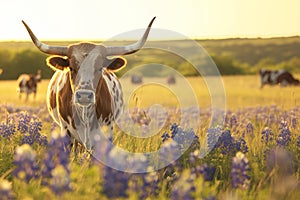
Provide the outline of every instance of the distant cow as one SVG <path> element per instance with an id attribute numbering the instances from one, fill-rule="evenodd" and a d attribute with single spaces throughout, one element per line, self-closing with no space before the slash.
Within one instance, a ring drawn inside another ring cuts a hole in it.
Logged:
<path id="1" fill-rule="evenodd" d="M 176 84 L 176 80 L 174 76 L 168 76 L 167 78 L 167 82 L 169 85 L 174 84 Z"/>
<path id="2" fill-rule="evenodd" d="M 38 70 L 36 75 L 34 74 L 21 74 L 18 79 L 17 82 L 17 91 L 19 94 L 19 98 L 21 98 L 21 94 L 24 93 L 26 93 L 26 100 L 28 100 L 28 98 L 29 94 L 34 93 L 34 98 L 36 97 L 37 85 L 37 83 L 41 81 L 41 70 Z"/>
<path id="3" fill-rule="evenodd" d="M 135 84 L 139 84 L 143 82 L 142 78 L 143 79 L 144 78 L 140 75 L 132 75 L 131 78 L 131 83 Z"/>
<path id="4" fill-rule="evenodd" d="M 283 69 L 279 70 L 268 70 L 262 69 L 259 71 L 261 83 L 261 88 L 265 85 L 269 84 L 270 85 L 275 85 L 280 84 L 281 86 L 294 85 L 299 85 L 299 80 L 294 78 L 291 73 Z"/>

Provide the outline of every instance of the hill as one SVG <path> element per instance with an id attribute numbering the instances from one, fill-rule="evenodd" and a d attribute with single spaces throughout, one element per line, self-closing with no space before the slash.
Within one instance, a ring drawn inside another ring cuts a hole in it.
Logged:
<path id="1" fill-rule="evenodd" d="M 258 38 L 252 39 L 242 38 L 238 38 L 211 40 L 194 40 L 205 49 L 214 61 L 222 75 L 245 74 L 255 74 L 261 68 L 277 69 L 284 68 L 292 72 L 300 73 L 300 36 L 293 37 L 269 38 Z M 3 70 L 3 74 L 0 77 L 2 79 L 16 79 L 20 73 L 36 73 L 37 69 L 42 69 L 43 78 L 48 78 L 52 76 L 53 71 L 46 66 L 45 61 L 46 55 L 38 51 L 30 41 L 4 41 L 0 43 L 0 66 Z M 147 63 L 157 63 L 163 65 L 169 66 L 179 71 L 184 75 L 190 76 L 197 75 L 195 69 L 183 58 L 165 49 L 156 49 L 146 48 L 135 54 L 126 56 L 128 61 L 127 68 L 118 72 L 121 75 L 133 67 Z M 176 48 L 184 50 L 192 50 L 190 43 L 185 40 L 175 40 L 171 41 L 158 41 L 148 42 L 148 46 L 157 46 L 162 45 L 171 49 Z M 67 45 L 78 41 L 52 41 L 44 43 L 59 45 Z M 130 41 L 111 41 L 106 43 L 110 45 L 117 45 L 130 43 Z M 159 71 L 154 72 L 149 69 L 148 75 L 161 76 L 166 75 Z M 207 64 L 207 58 L 203 58 L 203 65 Z"/>

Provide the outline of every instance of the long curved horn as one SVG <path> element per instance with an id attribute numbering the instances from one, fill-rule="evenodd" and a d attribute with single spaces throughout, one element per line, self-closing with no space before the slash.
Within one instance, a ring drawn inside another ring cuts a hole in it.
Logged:
<path id="1" fill-rule="evenodd" d="M 43 43 L 38 40 L 37 38 L 26 23 L 22 20 L 22 22 L 26 28 L 33 42 L 38 49 L 43 52 L 48 54 L 57 55 L 66 56 L 68 51 L 68 47 L 64 46 L 50 46 Z"/>
<path id="2" fill-rule="evenodd" d="M 145 43 L 146 41 L 151 28 L 152 24 L 154 21 L 156 17 L 154 17 L 149 24 L 143 36 L 140 40 L 133 44 L 125 46 L 115 46 L 107 47 L 107 54 L 108 56 L 117 55 L 124 55 L 131 54 L 141 49 Z"/>

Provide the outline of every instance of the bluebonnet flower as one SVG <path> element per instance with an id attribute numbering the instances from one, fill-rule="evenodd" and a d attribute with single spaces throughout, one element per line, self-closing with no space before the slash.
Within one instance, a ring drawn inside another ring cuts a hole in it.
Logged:
<path id="1" fill-rule="evenodd" d="M 22 146 L 18 146 L 16 149 L 14 159 L 14 163 L 16 166 L 16 167 L 13 173 L 18 178 L 27 182 L 29 182 L 30 179 L 39 177 L 38 176 L 38 172 L 39 168 L 36 162 L 36 152 L 27 144 L 23 144 Z"/>
<path id="2" fill-rule="evenodd" d="M 243 152 L 244 153 L 248 152 L 248 147 L 245 140 L 243 138 L 239 138 L 235 143 L 236 143 L 236 150 L 239 151 Z"/>
<path id="3" fill-rule="evenodd" d="M 209 166 L 209 165 L 205 163 L 206 164 L 198 165 L 196 166 L 191 168 L 191 174 L 195 174 L 196 176 L 196 177 L 200 174 L 202 175 L 204 180 L 207 181 L 212 181 L 216 170 L 216 167 L 212 166 Z"/>
<path id="4" fill-rule="evenodd" d="M 232 161 L 231 178 L 232 182 L 232 186 L 235 188 L 248 189 L 250 182 L 250 178 L 248 174 L 250 170 L 248 160 L 242 152 L 237 152 L 235 157 L 233 157 Z"/>
<path id="5" fill-rule="evenodd" d="M 169 134 L 167 133 L 169 132 L 165 132 L 161 137 L 162 138 L 162 142 L 164 142 L 170 138 Z"/>
<path id="6" fill-rule="evenodd" d="M 17 130 L 21 132 L 21 133 L 25 133 L 28 132 L 29 128 L 30 120 L 31 122 L 31 116 L 28 114 L 29 113 L 25 111 L 23 112 L 18 113 L 18 125 Z"/>
<path id="7" fill-rule="evenodd" d="M 142 174 L 143 185 L 141 189 L 142 192 L 143 190 L 142 197 L 141 195 L 140 199 L 145 199 L 151 195 L 157 195 L 158 193 L 159 185 L 159 181 L 158 176 L 156 171 L 152 171 L 152 172 Z M 151 171 L 150 169 L 149 171 Z"/>
<path id="8" fill-rule="evenodd" d="M 235 150 L 235 146 L 234 139 L 231 135 L 230 130 L 225 130 L 222 134 L 218 139 L 218 141 L 216 145 L 216 147 L 220 148 L 223 155 L 224 154 L 228 154 L 233 153 L 231 152 Z"/>
<path id="9" fill-rule="evenodd" d="M 262 132 L 261 140 L 265 142 L 265 143 L 269 143 L 268 142 L 273 140 L 274 135 L 272 131 L 269 127 L 265 127 L 263 131 Z"/>
<path id="10" fill-rule="evenodd" d="M 32 115 L 32 116 L 27 113 L 29 112 L 24 111 L 17 114 L 18 124 L 17 129 L 23 135 L 22 142 L 22 144 L 27 144 L 31 145 L 35 143 L 35 142 L 41 145 L 46 145 L 47 143 L 47 137 L 40 134 L 41 129 L 42 127 L 42 123 L 36 116 Z"/>
<path id="11" fill-rule="evenodd" d="M 174 122 L 171 126 L 170 131 L 171 129 L 171 138 L 173 139 L 175 136 L 183 131 L 182 128 L 181 128 L 175 123 Z"/>
<path id="12" fill-rule="evenodd" d="M 178 155 L 174 152 L 176 152 L 178 153 L 180 148 L 178 144 L 174 141 L 173 140 L 163 143 L 163 145 L 160 150 L 160 154 L 159 156 L 164 159 L 163 160 L 162 162 L 158 163 L 159 165 L 164 166 L 168 165 L 170 163 L 174 162 L 178 159 L 180 155 Z M 159 166 L 158 168 L 160 168 Z"/>
<path id="13" fill-rule="evenodd" d="M 253 134 L 254 128 L 252 123 L 250 122 L 248 122 L 246 126 L 246 133 L 249 134 Z"/>
<path id="14" fill-rule="evenodd" d="M 1 136 L 8 139 L 16 132 L 14 123 L 1 123 L 0 126 L 0 136 Z"/>
<path id="15" fill-rule="evenodd" d="M 233 113 L 230 119 L 230 126 L 231 128 L 237 126 L 238 125 L 237 116 L 234 114 Z"/>
<path id="16" fill-rule="evenodd" d="M 175 123 L 173 123 L 170 129 L 171 133 L 171 137 L 173 141 L 175 141 L 179 147 L 180 147 L 181 151 L 185 151 L 189 148 L 196 148 L 200 145 L 199 140 L 199 138 L 192 129 L 188 130 L 189 131 L 183 130 L 183 128 L 179 126 Z M 170 138 L 169 134 L 166 132 L 161 136 L 164 143 L 168 138 Z"/>
<path id="17" fill-rule="evenodd" d="M 190 175 L 188 171 L 183 171 L 183 173 L 181 175 L 175 182 L 172 186 L 171 191 L 171 199 L 174 200 L 180 199 L 189 200 L 194 200 L 194 198 L 192 195 L 192 194 L 195 190 L 194 181 L 192 177 Z"/>
<path id="18" fill-rule="evenodd" d="M 190 152 L 189 159 L 190 163 L 193 163 L 194 164 L 198 158 L 199 156 L 199 151 L 197 150 Z"/>
<path id="19" fill-rule="evenodd" d="M 218 140 L 222 133 L 222 129 L 221 126 L 218 126 L 214 128 L 209 128 L 207 132 L 207 143 L 209 150 L 213 150 L 214 149 L 216 144 L 217 144 Z"/>
<path id="20" fill-rule="evenodd" d="M 297 125 L 297 118 L 294 116 L 292 116 L 291 121 L 292 127 L 295 129 Z"/>
<path id="21" fill-rule="evenodd" d="M 71 190 L 70 183 L 70 176 L 69 172 L 65 169 L 65 166 L 61 165 L 57 165 L 51 172 L 52 178 L 49 185 L 51 189 L 56 195 L 60 195 L 64 192 L 70 190 Z"/>
<path id="22" fill-rule="evenodd" d="M 70 152 L 68 147 L 66 146 L 69 144 L 69 140 L 67 135 L 63 135 L 63 136 L 56 132 L 52 132 L 52 136 L 51 140 L 48 145 L 46 154 L 43 161 L 44 165 L 44 169 L 42 171 L 42 175 L 45 177 L 51 178 L 52 176 L 52 171 L 56 166 L 61 165 L 64 167 L 67 172 L 69 172 L 69 167 L 68 169 L 69 161 L 69 156 Z"/>
<path id="23" fill-rule="evenodd" d="M 12 191 L 12 187 L 10 182 L 6 180 L 0 180 L 0 200 L 8 200 L 15 199 L 15 197 Z"/>
<path id="24" fill-rule="evenodd" d="M 282 119 L 279 125 L 279 130 L 284 129 L 288 127 L 288 125 L 287 121 L 283 120 Z"/>
<path id="25" fill-rule="evenodd" d="M 158 179 L 157 172 L 154 171 L 149 173 L 144 173 L 132 174 L 130 175 L 130 179 L 128 185 L 128 190 L 129 194 L 133 192 L 134 193 L 138 196 L 138 199 L 146 199 L 152 196 L 152 197 L 157 195 L 159 187 L 158 186 Z"/>
<path id="26" fill-rule="evenodd" d="M 105 166 L 104 169 L 104 179 L 103 190 L 105 194 L 106 194 L 108 198 L 127 197 L 127 193 L 126 192 L 128 188 L 128 183 L 130 175 L 130 174 Z"/>
<path id="27" fill-rule="evenodd" d="M 287 126 L 283 126 L 282 128 L 281 126 L 281 131 L 279 135 L 278 136 L 277 141 L 276 139 L 277 144 L 283 146 L 287 146 L 288 144 L 291 140 L 291 133 L 288 127 Z"/>

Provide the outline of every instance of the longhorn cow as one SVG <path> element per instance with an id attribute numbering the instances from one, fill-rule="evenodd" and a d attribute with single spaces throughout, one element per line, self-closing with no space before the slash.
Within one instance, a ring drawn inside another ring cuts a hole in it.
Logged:
<path id="1" fill-rule="evenodd" d="M 280 84 L 281 86 L 294 85 L 299 85 L 299 80 L 294 78 L 292 74 L 287 71 L 283 69 L 279 70 L 270 70 L 262 69 L 259 71 L 261 83 L 261 88 L 263 88 L 263 86 L 268 84 L 271 85 L 275 85 Z"/>
<path id="2" fill-rule="evenodd" d="M 17 93 L 19 93 L 19 97 L 21 100 L 21 95 L 22 93 L 26 93 L 26 102 L 28 99 L 29 94 L 34 93 L 34 98 L 36 97 L 37 87 L 37 82 L 38 84 L 41 80 L 41 70 L 38 70 L 36 75 L 34 74 L 22 74 L 18 77 L 17 82 Z"/>
<path id="3" fill-rule="evenodd" d="M 62 135 L 66 133 L 73 139 L 84 145 L 87 150 L 92 150 L 95 145 L 95 139 L 99 137 L 100 131 L 103 127 L 107 127 L 110 133 L 109 137 L 112 137 L 113 123 L 121 113 L 123 104 L 123 95 L 121 85 L 117 77 L 113 72 L 120 69 L 126 65 L 126 60 L 120 56 L 134 53 L 141 49 L 146 41 L 153 22 L 155 18 L 154 17 L 140 40 L 135 43 L 124 46 L 105 46 L 102 44 L 98 44 L 86 42 L 72 44 L 68 46 L 51 46 L 41 42 L 37 38 L 26 23 L 22 21 L 36 47 L 41 51 L 52 56 L 47 58 L 47 65 L 52 68 L 55 72 L 49 83 L 47 94 L 47 106 L 50 114 L 56 123 L 60 126 Z"/>

